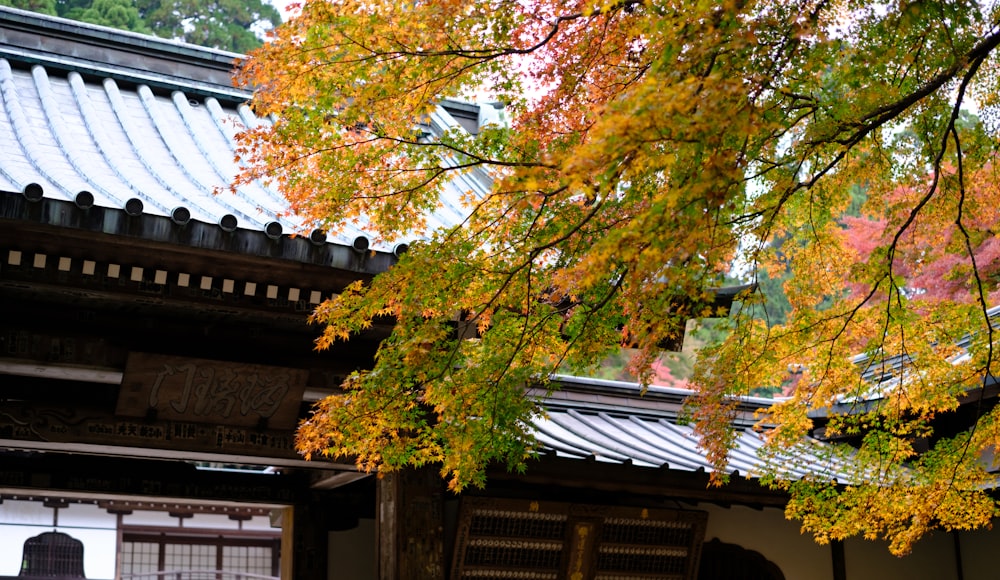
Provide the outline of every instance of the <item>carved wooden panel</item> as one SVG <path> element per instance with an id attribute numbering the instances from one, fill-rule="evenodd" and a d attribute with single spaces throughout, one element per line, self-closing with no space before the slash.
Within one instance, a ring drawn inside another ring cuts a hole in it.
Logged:
<path id="1" fill-rule="evenodd" d="M 272 428 L 287 429 L 295 426 L 308 374 L 306 370 L 173 357 L 132 352 L 129 356 L 116 410 L 119 416 L 146 417 L 153 413 L 157 418 L 237 426 L 266 426 Z"/>
<path id="2" fill-rule="evenodd" d="M 577 580 L 694 579 L 708 514 L 700 511 L 655 509 L 484 498 L 463 498 L 451 580 L 480 579 Z"/>
<path id="3" fill-rule="evenodd" d="M 267 429 L 177 421 L 135 419 L 116 417 L 102 410 L 80 408 L 70 409 L 33 403 L 5 402 L 0 408 L 0 439 L 33 442 L 99 445 L 108 447 L 111 453 L 114 447 L 138 449 L 156 449 L 180 452 L 219 454 L 222 461 L 227 456 L 236 455 L 275 459 L 302 459 L 294 448 L 294 433 L 289 430 Z"/>

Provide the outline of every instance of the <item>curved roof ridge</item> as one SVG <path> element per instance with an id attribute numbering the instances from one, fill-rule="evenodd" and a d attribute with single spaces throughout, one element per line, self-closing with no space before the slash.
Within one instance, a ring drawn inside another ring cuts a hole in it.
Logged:
<path id="1" fill-rule="evenodd" d="M 171 39 L 167 39 L 0 6 L 0 57 L 5 56 L 17 61 L 42 65 L 94 76 L 112 76 L 118 79 L 163 89 L 179 89 L 204 96 L 214 96 L 229 101 L 245 101 L 251 94 L 247 91 L 234 88 L 231 75 L 235 65 L 243 56 L 236 53 L 198 46 Z"/>

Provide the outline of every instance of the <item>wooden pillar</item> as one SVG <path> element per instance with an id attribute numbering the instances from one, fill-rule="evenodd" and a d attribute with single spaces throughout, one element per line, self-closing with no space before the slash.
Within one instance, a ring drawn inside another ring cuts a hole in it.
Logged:
<path id="1" fill-rule="evenodd" d="M 830 543 L 832 562 L 832 571 L 834 580 L 847 580 L 845 550 L 843 541 L 839 540 L 832 540 Z"/>
<path id="2" fill-rule="evenodd" d="M 329 508 L 328 504 L 320 498 L 312 498 L 311 501 L 296 504 L 293 508 L 292 527 L 291 580 L 328 580 L 328 562 L 327 558 L 329 533 L 327 528 L 326 515 Z M 283 552 L 283 559 L 287 556 Z"/>
<path id="3" fill-rule="evenodd" d="M 437 470 L 432 468 L 423 468 L 416 470 L 408 470 L 382 475 L 378 481 L 378 494 L 379 580 L 445 580 L 443 529 L 443 484 Z"/>
<path id="4" fill-rule="evenodd" d="M 953 538 L 953 543 L 956 566 L 956 580 L 964 580 L 964 568 L 962 558 L 961 544 L 960 537 L 960 532 L 957 530 L 953 530 L 951 534 Z"/>
<path id="5" fill-rule="evenodd" d="M 377 509 L 378 561 L 379 580 L 398 580 L 398 546 L 397 521 L 399 474 L 382 474 L 377 481 Z"/>
<path id="6" fill-rule="evenodd" d="M 281 534 L 280 555 L 280 580 L 293 580 L 294 566 L 294 541 L 293 532 L 295 523 L 294 518 L 295 509 L 292 506 L 281 508 L 280 519 Z M 272 516 L 272 527 L 274 524 L 274 516 Z"/>
<path id="7" fill-rule="evenodd" d="M 116 552 L 115 575 L 115 580 L 122 580 L 122 571 L 124 564 L 123 562 L 124 558 L 123 551 L 124 547 L 123 536 L 123 519 L 124 513 L 121 511 L 115 514 L 116 518 Z M 128 512 L 132 510 L 124 510 Z"/>

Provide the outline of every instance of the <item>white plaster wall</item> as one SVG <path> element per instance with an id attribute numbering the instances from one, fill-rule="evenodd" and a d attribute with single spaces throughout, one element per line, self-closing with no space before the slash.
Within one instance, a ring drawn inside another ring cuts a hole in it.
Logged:
<path id="1" fill-rule="evenodd" d="M 226 530 L 235 530 L 239 529 L 239 521 L 231 519 L 226 515 L 218 514 L 207 514 L 199 513 L 187 518 L 183 518 L 183 528 L 210 528 Z M 179 518 L 172 518 L 173 522 L 172 525 L 177 526 L 179 522 Z"/>
<path id="2" fill-rule="evenodd" d="M 142 526 L 153 526 L 176 527 L 178 522 L 177 518 L 171 517 L 167 511 L 148 511 L 136 510 L 131 513 L 123 515 L 123 525 Z"/>
<path id="3" fill-rule="evenodd" d="M 816 544 L 810 535 L 801 534 L 799 522 L 786 520 L 782 510 L 774 508 L 758 510 L 742 507 L 725 508 L 703 503 L 698 508 L 709 512 L 706 541 L 715 538 L 759 552 L 780 567 L 787 580 L 833 580 L 831 547 Z M 909 580 L 957 580 L 958 576 L 952 536 L 945 532 L 935 532 L 919 541 L 910 555 L 900 558 L 890 554 L 886 543 L 854 538 L 844 541 L 847 580 L 883 580 L 901 578 Z M 999 577 L 996 566 L 996 546 L 1000 545 L 1000 531 L 965 532 L 961 536 L 964 580 L 992 580 Z"/>
<path id="4" fill-rule="evenodd" d="M 896 557 L 889 552 L 887 543 L 880 541 L 868 541 L 861 538 L 853 538 L 844 541 L 847 576 L 848 580 L 884 580 L 890 578 L 905 578 L 909 580 L 958 580 L 952 540 L 946 532 L 935 532 L 921 539 L 914 547 L 910 555 L 903 557 Z M 966 575 L 964 580 L 971 580 L 970 576 Z M 989 578 L 997 578 L 995 573 Z"/>
<path id="5" fill-rule="evenodd" d="M 192 517 L 184 518 L 182 527 L 189 528 L 209 528 L 225 530 L 254 530 L 275 532 L 279 528 L 273 528 L 270 524 L 270 518 L 266 516 L 257 516 L 242 522 L 242 529 L 239 521 L 231 519 L 226 515 L 207 513 L 196 513 Z M 143 511 L 137 510 L 132 513 L 123 516 L 123 525 L 128 526 L 150 526 L 179 527 L 179 518 L 171 516 L 165 511 Z"/>
<path id="6" fill-rule="evenodd" d="M 267 515 L 262 516 L 254 516 L 251 520 L 243 521 L 243 529 L 246 530 L 276 531 L 280 530 L 280 527 L 273 527 L 271 524 L 271 518 Z"/>
<path id="7" fill-rule="evenodd" d="M 958 532 L 964 580 L 993 580 L 999 576 L 997 564 L 998 553 L 1000 546 L 1000 522 L 995 522 L 993 528 L 968 532 Z"/>
<path id="8" fill-rule="evenodd" d="M 809 537 L 801 534 L 796 523 L 785 520 L 782 510 L 774 508 L 759 510 L 738 506 L 726 508 L 710 504 L 701 504 L 697 508 L 709 512 L 705 541 L 717 538 L 723 542 L 735 544 L 747 549 L 756 551 L 780 567 L 786 580 L 832 580 L 832 559 L 829 546 L 819 546 Z M 885 580 L 896 576 L 885 576 L 879 580 Z"/>
<path id="9" fill-rule="evenodd" d="M 0 575 L 18 576 L 24 543 L 28 538 L 53 530 L 65 533 L 83 542 L 84 546 L 84 573 L 87 578 L 101 580 L 114 578 L 116 544 L 115 517 L 93 505 L 73 504 L 59 510 L 59 527 L 53 528 L 53 510 L 36 501 L 5 500 L 0 505 Z"/>
<path id="10" fill-rule="evenodd" d="M 356 528 L 344 531 L 330 532 L 328 538 L 328 580 L 377 580 L 377 541 L 375 520 L 362 518 Z"/>

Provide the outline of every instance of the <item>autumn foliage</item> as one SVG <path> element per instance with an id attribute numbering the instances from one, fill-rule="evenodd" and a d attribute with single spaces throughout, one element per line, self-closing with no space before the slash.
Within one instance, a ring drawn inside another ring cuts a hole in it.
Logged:
<path id="1" fill-rule="evenodd" d="M 790 273 L 783 287 L 792 311 L 780 326 L 761 315 L 762 293 L 743 296 L 726 341 L 704 351 L 693 384 L 701 393 L 694 415 L 707 452 L 722 468 L 728 448 L 732 398 L 797 377 L 792 394 L 761 419 L 771 451 L 792 449 L 808 435 L 822 436 L 841 473 L 786 482 L 777 474 L 761 474 L 765 482 L 792 490 L 788 511 L 822 542 L 858 534 L 889 539 L 898 554 L 931 528 L 961 529 L 988 525 L 996 511 L 986 457 L 1000 444 L 1000 414 L 990 402 L 995 334 L 986 312 L 998 296 L 996 117 L 1000 13 L 990 2 L 740 1 L 455 1 L 313 0 L 245 63 L 240 80 L 256 88 L 253 109 L 274 121 L 243 132 L 244 180 L 267 178 L 278 184 L 294 210 L 327 229 L 360 220 L 384 241 L 421 239 L 389 272 L 320 306 L 313 318 L 324 325 L 320 349 L 368 327 L 376 317 L 393 316 L 398 326 L 381 348 L 374 368 L 350 377 L 343 394 L 324 400 L 299 430 L 298 445 L 305 454 L 352 455 L 367 470 L 437 463 L 455 490 L 483 482 L 484 468 L 493 461 L 522 469 L 533 448 L 527 422 L 539 405 L 523 395 L 525 384 L 543 384 L 555 369 L 587 369 L 624 342 L 639 349 L 634 371 L 647 381 L 662 344 L 676 339 L 688 318 L 712 315 L 710 290 L 736 277 L 752 280 L 759 268 Z M 484 89 L 505 105 L 512 124 L 485 126 L 475 136 L 458 129 L 428 138 L 429 119 L 444 98 L 471 98 Z M 443 184 L 473 173 L 493 180 L 488 191 L 465 185 L 463 223 L 435 229 Z M 851 217 L 852 191 L 862 191 L 865 202 Z"/>

